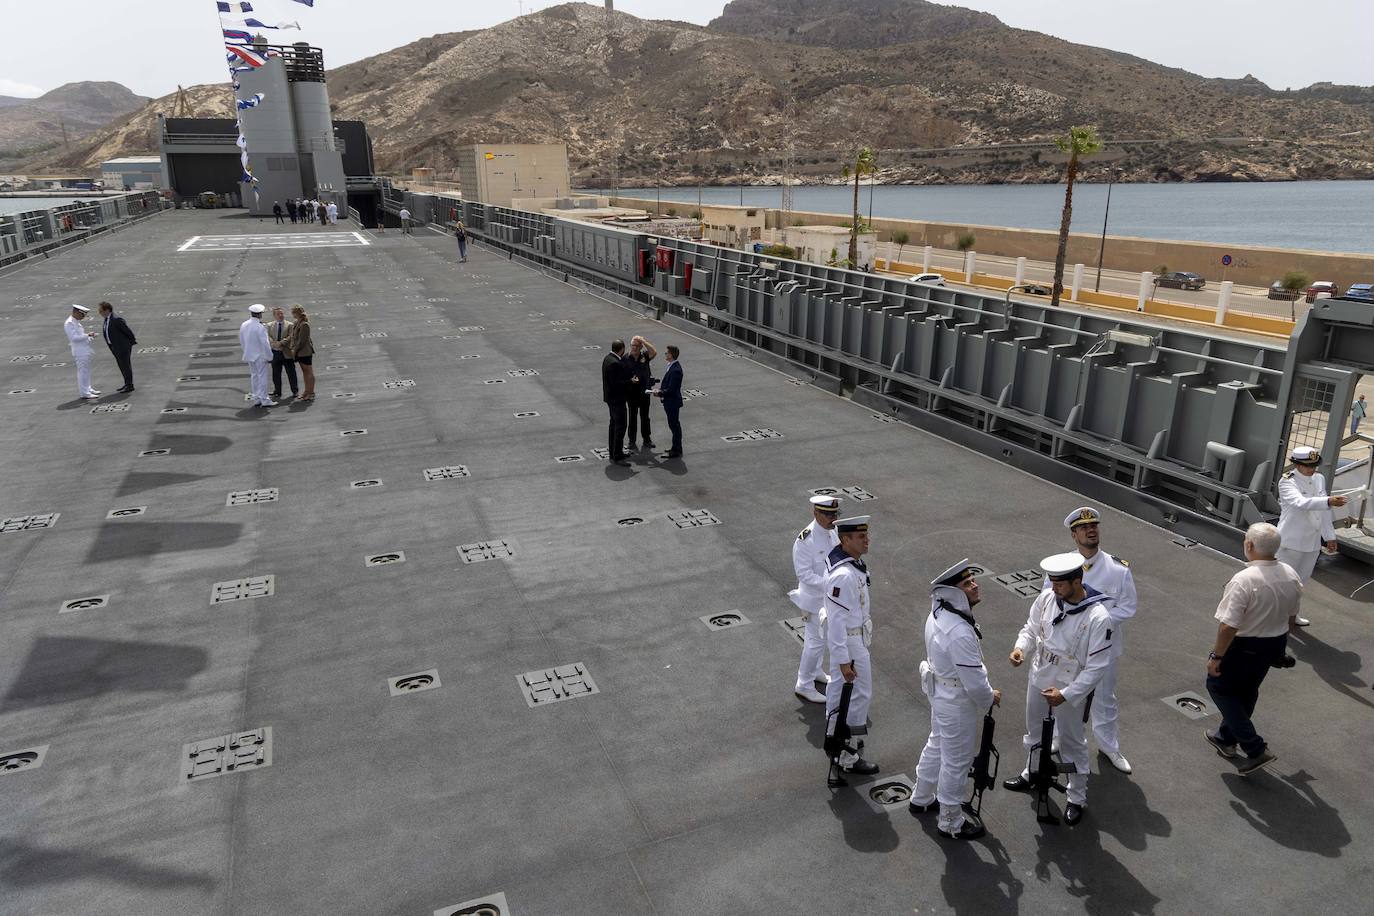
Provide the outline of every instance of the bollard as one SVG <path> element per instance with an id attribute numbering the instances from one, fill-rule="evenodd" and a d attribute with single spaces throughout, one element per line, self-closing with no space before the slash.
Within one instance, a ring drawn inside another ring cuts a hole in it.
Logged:
<path id="1" fill-rule="evenodd" d="M 1079 298 L 1079 294 L 1081 290 L 1084 270 L 1084 265 L 1080 263 L 1074 265 L 1073 275 L 1070 300 L 1077 302 Z"/>
<path id="2" fill-rule="evenodd" d="M 921 272 L 926 273 L 930 272 L 933 246 L 926 245 L 928 246 L 924 246 Z"/>
<path id="3" fill-rule="evenodd" d="M 1016 260 L 1014 285 L 1019 286 L 1024 282 L 1027 257 L 1018 257 Z"/>
<path id="4" fill-rule="evenodd" d="M 1215 323 L 1222 326 L 1225 322 L 1225 317 L 1229 308 L 1234 282 L 1229 280 L 1221 282 L 1220 286 Z"/>
<path id="5" fill-rule="evenodd" d="M 970 250 L 965 253 L 965 283 L 973 283 L 973 276 L 975 272 L 976 258 L 976 251 Z"/>
<path id="6" fill-rule="evenodd" d="M 1151 290 L 1153 277 L 1152 271 L 1142 271 L 1140 275 L 1140 284 L 1138 293 L 1137 312 L 1143 312 Z"/>

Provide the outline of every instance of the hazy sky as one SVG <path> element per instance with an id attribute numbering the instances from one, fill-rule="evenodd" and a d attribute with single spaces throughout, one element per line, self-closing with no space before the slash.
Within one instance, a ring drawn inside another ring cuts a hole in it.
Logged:
<path id="1" fill-rule="evenodd" d="M 1374 86 L 1374 67 L 1368 45 L 1374 30 L 1374 4 L 1359 0 L 1080 0 L 971 0 L 960 5 L 993 13 L 1011 26 L 1044 32 L 1079 43 L 1111 48 L 1211 77 L 1240 77 L 1250 72 L 1274 88 L 1302 87 L 1320 81 Z M 34 96 L 72 80 L 114 80 L 148 96 L 163 96 L 178 86 L 226 80 L 214 0 L 145 0 L 136 4 L 105 0 L 0 0 L 0 12 L 12 38 L 0 67 L 0 95 Z M 288 40 L 307 40 L 325 49 L 328 66 L 351 62 L 431 34 L 490 26 L 518 14 L 520 0 L 316 0 L 314 9 L 290 0 L 249 0 L 261 21 L 299 20 L 304 30 L 280 32 Z M 725 0 L 616 0 L 616 9 L 646 18 L 676 19 L 705 24 L 723 8 Z M 524 12 L 556 5 L 546 0 L 523 0 Z"/>

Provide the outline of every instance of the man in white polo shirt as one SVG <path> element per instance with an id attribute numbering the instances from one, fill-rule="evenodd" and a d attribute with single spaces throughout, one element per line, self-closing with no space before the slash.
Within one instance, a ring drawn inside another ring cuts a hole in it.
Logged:
<path id="1" fill-rule="evenodd" d="M 1216 732 L 1204 731 L 1205 738 L 1221 756 L 1237 761 L 1239 774 L 1248 775 L 1272 763 L 1276 758 L 1251 723 L 1260 687 L 1271 665 L 1284 656 L 1287 636 L 1297 619 L 1303 584 L 1299 574 L 1286 564 L 1274 558 L 1282 543 L 1278 528 L 1268 523 L 1256 523 L 1247 530 L 1244 543 L 1247 566 L 1228 581 L 1215 615 L 1219 622 L 1217 635 L 1207 662 L 1207 689 L 1224 720 Z"/>

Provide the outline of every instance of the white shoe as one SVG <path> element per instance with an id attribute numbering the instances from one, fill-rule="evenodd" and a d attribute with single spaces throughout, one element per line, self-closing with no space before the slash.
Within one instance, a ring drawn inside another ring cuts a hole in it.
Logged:
<path id="1" fill-rule="evenodd" d="M 98 396 L 102 394 L 101 390 L 94 389 L 90 389 L 89 394 L 94 396 Z"/>
<path id="2" fill-rule="evenodd" d="M 1100 753 L 1108 759 L 1116 769 L 1123 773 L 1128 774 L 1132 773 L 1132 768 L 1128 760 L 1119 752 L 1111 752 L 1099 749 Z"/>
<path id="3" fill-rule="evenodd" d="M 81 396 L 81 399 L 91 400 L 99 397 L 99 393 L 90 393 Z"/>
<path id="4" fill-rule="evenodd" d="M 274 407 L 278 406 L 278 403 L 274 401 L 269 400 L 267 401 L 259 401 L 257 406 L 268 407 Z"/>
<path id="5" fill-rule="evenodd" d="M 1311 625 L 1311 620 L 1302 616 L 1297 616 L 1295 620 L 1296 627 L 1307 627 Z"/>
<path id="6" fill-rule="evenodd" d="M 832 679 L 830 675 L 822 673 L 813 680 L 818 683 L 822 683 L 828 685 Z"/>
<path id="7" fill-rule="evenodd" d="M 794 694 L 799 698 L 812 703 L 823 704 L 827 701 L 825 695 L 816 690 L 812 685 L 797 685 L 794 690 Z"/>

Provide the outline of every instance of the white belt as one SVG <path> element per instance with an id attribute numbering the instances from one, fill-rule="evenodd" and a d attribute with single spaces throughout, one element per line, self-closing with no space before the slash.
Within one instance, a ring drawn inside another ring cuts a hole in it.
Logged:
<path id="1" fill-rule="evenodd" d="M 862 636 L 864 632 L 864 628 L 862 626 L 855 628 L 846 628 L 846 635 L 852 637 L 857 637 Z"/>
<path id="2" fill-rule="evenodd" d="M 931 676 L 934 682 L 955 689 L 963 689 L 962 682 L 957 679 L 944 677 L 934 674 L 932 670 Z"/>

